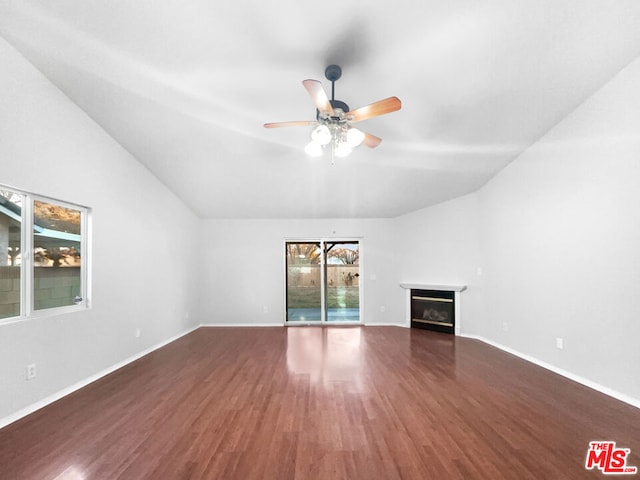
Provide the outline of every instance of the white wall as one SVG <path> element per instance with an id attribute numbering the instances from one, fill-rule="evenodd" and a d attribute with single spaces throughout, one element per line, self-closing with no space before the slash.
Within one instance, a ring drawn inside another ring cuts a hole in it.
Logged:
<path id="1" fill-rule="evenodd" d="M 409 282 L 468 284 L 470 289 L 462 294 L 462 333 L 478 337 L 640 406 L 640 259 L 640 59 L 636 60 L 476 193 L 396 218 L 395 223 L 399 280 Z M 556 349 L 556 337 L 563 338 L 564 349 Z"/>
<path id="2" fill-rule="evenodd" d="M 394 223 L 396 242 L 399 280 L 404 283 L 413 283 L 466 285 L 467 289 L 460 294 L 460 325 L 462 334 L 477 334 L 481 328 L 482 314 L 481 292 L 482 286 L 478 268 L 482 268 L 479 245 L 478 204 L 476 194 L 471 194 L 435 206 L 398 217 Z"/>
<path id="3" fill-rule="evenodd" d="M 616 391 L 640 400 L 640 347 L 640 175 L 640 60 L 636 60 L 479 191 L 482 254 L 484 262 L 484 297 L 487 314 L 483 335 L 496 342 Z M 556 337 L 564 338 L 564 350 L 556 349 Z M 508 331 L 503 331 L 503 323 L 508 323 Z"/>
<path id="4" fill-rule="evenodd" d="M 401 289 L 398 285 L 394 255 L 392 220 L 337 220 L 209 220 L 203 222 L 203 235 L 206 244 L 203 261 L 203 324 L 263 324 L 282 325 L 285 318 L 284 292 L 285 272 L 284 239 L 342 238 L 361 238 L 362 250 L 361 284 L 364 289 L 363 317 L 366 324 L 387 323 L 401 324 L 403 320 Z M 386 311 L 380 311 L 381 305 Z M 263 312 L 266 305 L 268 312 Z"/>
<path id="5" fill-rule="evenodd" d="M 38 72 L 4 40 L 0 40 L 0 183 L 93 208 L 93 308 L 86 311 L 0 325 L 0 422 L 21 410 L 151 347 L 186 331 L 199 323 L 196 310 L 198 286 L 197 242 L 200 221 L 143 167 Z M 37 379 L 26 382 L 25 367 L 31 363 L 37 363 Z M 133 337 L 136 327 L 142 330 L 141 338 Z"/>

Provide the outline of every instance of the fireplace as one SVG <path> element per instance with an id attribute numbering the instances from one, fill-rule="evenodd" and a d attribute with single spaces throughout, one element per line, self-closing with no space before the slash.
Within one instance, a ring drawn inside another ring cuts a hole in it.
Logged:
<path id="1" fill-rule="evenodd" d="M 411 289 L 410 297 L 411 301 L 410 305 L 411 313 L 411 327 L 436 331 L 445 333 L 454 334 L 455 326 L 455 295 L 453 291 L 415 289 Z"/>
<path id="2" fill-rule="evenodd" d="M 468 288 L 463 284 L 452 284 L 419 282 L 403 282 L 399 285 L 406 293 L 405 325 L 414 328 L 428 329 L 457 335 L 461 335 L 462 318 L 460 309 L 461 305 L 461 293 Z"/>

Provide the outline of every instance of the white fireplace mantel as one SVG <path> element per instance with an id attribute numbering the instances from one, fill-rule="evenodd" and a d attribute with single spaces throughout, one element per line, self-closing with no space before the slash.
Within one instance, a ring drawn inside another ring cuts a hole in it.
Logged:
<path id="1" fill-rule="evenodd" d="M 454 334 L 459 337 L 461 330 L 460 297 L 460 293 L 466 289 L 467 285 L 451 285 L 403 282 L 399 285 L 407 291 L 406 298 L 406 310 L 405 324 L 407 327 L 411 327 L 411 290 L 426 290 L 449 291 L 454 292 L 455 304 L 455 321 Z"/>
<path id="2" fill-rule="evenodd" d="M 464 291 L 468 287 L 465 285 L 453 285 L 433 284 L 411 283 L 400 283 L 400 286 L 405 289 L 412 290 L 410 289 L 430 290 L 447 291 L 460 292 Z"/>

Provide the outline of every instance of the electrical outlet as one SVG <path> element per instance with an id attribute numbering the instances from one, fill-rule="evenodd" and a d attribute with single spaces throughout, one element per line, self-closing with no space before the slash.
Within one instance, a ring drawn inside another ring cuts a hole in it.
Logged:
<path id="1" fill-rule="evenodd" d="M 26 370 L 26 378 L 27 380 L 31 380 L 35 378 L 37 374 L 36 369 L 36 365 L 35 363 L 33 364 L 27 365 Z"/>
<path id="2" fill-rule="evenodd" d="M 134 337 L 136 338 L 140 338 L 141 334 L 141 330 L 140 328 L 136 328 L 134 332 Z"/>
<path id="3" fill-rule="evenodd" d="M 509 330 L 509 326 L 508 322 L 503 322 L 502 329 L 505 333 L 506 332 Z"/>
<path id="4" fill-rule="evenodd" d="M 386 307 L 383 305 L 379 307 L 380 312 L 384 312 L 386 311 Z"/>
<path id="5" fill-rule="evenodd" d="M 267 314 L 268 312 L 268 306 L 263 306 L 263 314 Z"/>
<path id="6" fill-rule="evenodd" d="M 563 339 L 559 337 L 557 337 L 556 340 L 556 347 L 559 349 L 563 349 Z"/>

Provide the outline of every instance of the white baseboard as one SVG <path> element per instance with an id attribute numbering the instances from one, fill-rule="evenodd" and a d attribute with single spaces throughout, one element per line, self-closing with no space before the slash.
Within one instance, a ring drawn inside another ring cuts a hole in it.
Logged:
<path id="1" fill-rule="evenodd" d="M 403 323 L 401 323 L 379 322 L 381 323 L 365 323 L 365 326 L 370 327 L 376 327 L 380 326 L 389 327 L 394 326 L 392 327 L 408 328 L 406 327 L 408 326 Z"/>
<path id="2" fill-rule="evenodd" d="M 526 354 L 520 352 L 511 348 L 480 336 L 467 334 L 460 335 L 466 338 L 475 339 L 499 349 L 523 359 L 555 373 L 604 394 L 614 398 L 637 408 L 640 408 L 640 399 L 635 398 L 612 389 L 582 377 Z"/>
<path id="3" fill-rule="evenodd" d="M 0 419 L 0 428 L 4 427 L 78 390 L 128 364 L 180 338 L 198 329 L 201 326 L 196 326 L 186 331 L 158 344 L 144 350 L 95 374 L 59 391 L 6 417 Z"/>
<path id="4" fill-rule="evenodd" d="M 240 327 L 244 328 L 247 327 L 282 327 L 285 325 L 278 323 L 207 323 L 205 324 L 201 324 L 200 327 Z"/>
<path id="5" fill-rule="evenodd" d="M 251 327 L 278 327 L 289 326 L 293 327 L 316 326 L 365 326 L 369 327 L 382 326 L 387 326 L 406 327 L 406 325 L 395 323 L 353 323 L 345 322 L 325 323 L 323 324 L 319 322 L 315 323 L 304 323 L 292 323 L 288 325 L 284 324 L 266 323 L 215 323 L 201 324 L 200 327 L 236 327 L 240 328 Z"/>

